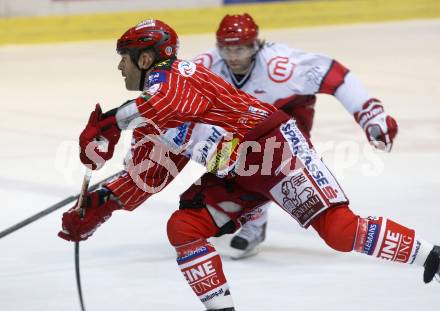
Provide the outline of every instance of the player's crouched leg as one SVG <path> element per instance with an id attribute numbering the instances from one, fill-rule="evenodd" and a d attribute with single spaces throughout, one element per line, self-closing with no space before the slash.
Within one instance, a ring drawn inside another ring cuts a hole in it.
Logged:
<path id="1" fill-rule="evenodd" d="M 208 310 L 217 310 L 234 311 L 233 302 L 226 279 L 223 272 L 221 258 L 215 249 L 206 239 L 216 234 L 218 230 L 207 210 L 203 208 L 190 210 L 190 209 L 179 210 L 173 213 L 167 224 L 167 232 L 170 243 L 176 248 L 178 265 L 191 288 Z"/>
<path id="2" fill-rule="evenodd" d="M 435 275 L 440 273 L 440 248 L 433 245 L 417 236 L 414 230 L 408 228 L 388 219 L 380 217 L 374 217 L 362 218 L 356 215 L 349 209 L 348 205 L 344 204 L 327 210 L 322 213 L 312 222 L 312 226 L 329 246 L 337 251 L 346 252 L 355 251 L 386 260 L 420 266 L 425 268 L 424 281 L 427 283 L 433 279 Z"/>

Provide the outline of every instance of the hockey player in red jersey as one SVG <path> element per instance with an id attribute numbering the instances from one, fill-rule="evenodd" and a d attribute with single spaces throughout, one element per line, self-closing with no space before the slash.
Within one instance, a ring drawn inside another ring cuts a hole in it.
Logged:
<path id="1" fill-rule="evenodd" d="M 304 52 L 279 43 L 265 42 L 258 38 L 259 28 L 251 16 L 246 13 L 239 15 L 227 15 L 221 20 L 216 33 L 217 47 L 196 57 L 194 62 L 203 65 L 237 87 L 264 102 L 276 105 L 283 103 L 289 103 L 289 109 L 285 104 L 285 110 L 294 117 L 305 135 L 310 137 L 314 116 L 315 96 L 300 104 L 291 102 L 296 94 L 306 95 L 325 94 L 333 95 L 353 117 L 365 132 L 368 140 L 377 148 L 390 151 L 398 129 L 396 121 L 386 113 L 380 101 L 372 97 L 363 85 L 351 71 L 339 62 L 324 55 Z M 269 204 L 260 207 L 261 213 L 255 213 L 253 219 L 244 224 L 242 228 L 232 239 L 230 244 L 232 248 L 231 256 L 236 259 L 246 257 L 257 253 L 257 247 L 265 238 Z"/>
<path id="2" fill-rule="evenodd" d="M 176 58 L 178 42 L 177 35 L 172 28 L 159 20 L 145 20 L 123 34 L 116 45 L 122 59 L 119 66 L 128 89 L 143 91 L 141 96 L 105 113 L 96 107 L 79 139 L 81 162 L 96 170 L 110 159 L 122 130 L 134 127 L 132 157 L 127 163 L 127 173 L 87 195 L 84 218 L 80 217 L 75 207 L 63 214 L 61 238 L 71 241 L 87 240 L 116 210 L 133 210 L 155 193 L 163 189 L 190 159 L 205 165 L 208 171 L 181 195 L 179 207 L 168 220 L 167 231 L 170 243 L 176 249 L 178 266 L 189 285 L 208 310 L 234 311 L 234 305 L 219 255 L 207 239 L 211 237 L 233 232 L 250 218 L 258 207 L 270 201 L 275 202 L 304 228 L 312 227 L 329 246 L 341 252 L 356 251 L 379 258 L 424 268 L 424 282 L 430 282 L 439 272 L 440 248 L 420 238 L 413 230 L 382 217 L 360 217 L 351 211 L 344 193 L 334 177 L 317 155 L 310 141 L 297 126 L 295 120 L 281 108 L 266 104 L 239 90 L 202 66 Z M 108 151 L 98 151 L 96 141 L 108 140 Z M 308 100 L 307 96 L 299 96 L 293 101 L 300 104 Z"/>

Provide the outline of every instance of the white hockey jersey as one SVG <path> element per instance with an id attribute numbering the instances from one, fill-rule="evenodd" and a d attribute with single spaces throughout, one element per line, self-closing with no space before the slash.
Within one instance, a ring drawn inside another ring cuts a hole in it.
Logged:
<path id="1" fill-rule="evenodd" d="M 310 95 L 321 93 L 333 95 L 339 100 L 350 114 L 361 110 L 362 104 L 372 98 L 356 77 L 346 68 L 338 62 L 326 56 L 317 54 L 303 52 L 278 43 L 265 43 L 256 55 L 252 70 L 239 83 L 235 78 L 222 58 L 217 48 L 196 57 L 193 62 L 203 65 L 237 87 L 264 102 L 274 104 L 277 100 L 290 97 L 295 94 Z"/>

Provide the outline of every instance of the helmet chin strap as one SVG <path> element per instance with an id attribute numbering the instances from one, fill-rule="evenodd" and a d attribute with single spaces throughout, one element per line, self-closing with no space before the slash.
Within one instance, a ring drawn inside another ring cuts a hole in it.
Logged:
<path id="1" fill-rule="evenodd" d="M 138 62 L 138 61 L 135 62 L 135 64 L 140 71 L 141 71 L 141 75 L 139 83 L 139 90 L 142 91 L 144 90 L 145 80 L 148 73 L 159 61 L 157 56 L 157 52 L 155 51 L 154 50 L 155 58 L 154 60 L 147 69 L 143 69 L 139 67 Z M 138 56 L 137 54 L 137 60 L 140 60 L 139 59 L 140 52 Z"/>
<path id="2" fill-rule="evenodd" d="M 138 66 L 139 70 L 140 68 L 141 74 L 139 86 L 139 90 L 142 91 L 144 90 L 145 81 L 148 73 L 159 61 L 155 61 L 146 69 L 142 69 Z"/>
<path id="3" fill-rule="evenodd" d="M 144 86 L 147 73 L 147 70 L 143 69 L 141 69 L 141 73 L 139 87 L 139 91 L 143 91 L 144 90 Z"/>

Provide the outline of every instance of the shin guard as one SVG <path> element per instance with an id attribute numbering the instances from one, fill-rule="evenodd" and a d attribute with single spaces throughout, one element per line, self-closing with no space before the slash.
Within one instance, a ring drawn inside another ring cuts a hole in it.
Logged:
<path id="1" fill-rule="evenodd" d="M 359 218 L 356 236 L 354 246 L 354 250 L 369 255 L 391 261 L 411 264 L 415 264 L 419 266 L 423 266 L 429 253 L 433 247 L 433 245 L 416 236 L 415 231 L 390 220 L 381 217 L 377 218 L 373 217 L 367 218 Z"/>
<path id="2" fill-rule="evenodd" d="M 191 288 L 208 310 L 221 309 L 233 307 L 232 297 L 229 291 L 229 287 L 223 272 L 221 258 L 213 246 L 205 240 L 200 240 L 176 247 L 177 255 L 177 262 L 184 276 Z"/>

